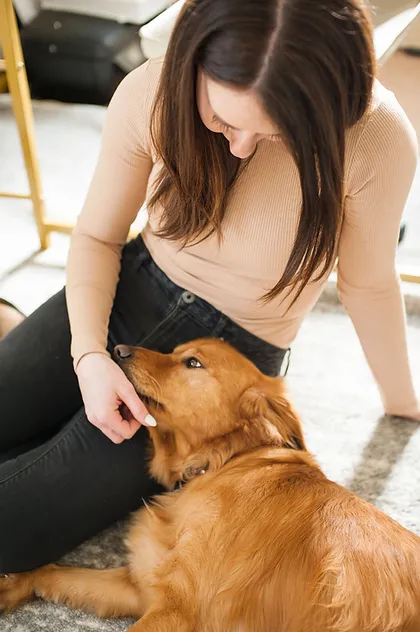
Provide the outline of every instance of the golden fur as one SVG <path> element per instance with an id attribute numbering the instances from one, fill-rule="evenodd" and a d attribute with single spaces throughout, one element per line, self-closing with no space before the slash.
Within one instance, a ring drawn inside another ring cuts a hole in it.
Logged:
<path id="1" fill-rule="evenodd" d="M 134 515 L 127 540 L 128 550 L 127 567 L 102 571 L 52 566 L 0 579 L 0 606 L 8 609 L 36 596 L 109 617 L 132 616 L 140 620 L 130 629 L 134 632 L 404 632 L 420 632 L 420 539 L 375 508 L 326 478 L 311 455 L 307 452 L 298 417 L 284 392 L 283 380 L 265 377 L 247 360 L 222 341 L 204 340 L 179 347 L 173 354 L 164 355 L 137 348 L 124 348 L 119 361 L 159 424 L 150 430 L 153 447 L 150 472 L 170 490 L 182 479 L 184 487 L 155 499 Z"/>

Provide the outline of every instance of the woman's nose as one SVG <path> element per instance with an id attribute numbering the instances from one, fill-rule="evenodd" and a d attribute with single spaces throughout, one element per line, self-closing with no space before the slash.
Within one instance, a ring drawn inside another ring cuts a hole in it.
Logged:
<path id="1" fill-rule="evenodd" d="M 234 132 L 230 139 L 230 150 L 233 155 L 241 159 L 245 159 L 252 155 L 255 150 L 257 142 L 257 137 L 253 134 L 249 134 L 238 132 Z"/>

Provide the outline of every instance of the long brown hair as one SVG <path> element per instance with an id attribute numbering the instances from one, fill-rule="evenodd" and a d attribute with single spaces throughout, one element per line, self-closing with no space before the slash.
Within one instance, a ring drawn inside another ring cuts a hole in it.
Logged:
<path id="1" fill-rule="evenodd" d="M 286 268 L 279 281 L 264 298 L 269 300 L 287 288 L 297 289 L 296 298 L 308 282 L 321 278 L 333 264 L 343 216 L 343 190 L 346 130 L 358 122 L 370 106 L 375 68 L 372 29 L 367 12 L 357 0 L 187 0 L 174 29 L 166 56 L 152 116 L 152 136 L 156 151 L 165 164 L 158 177 L 150 206 L 161 205 L 163 209 L 159 234 L 165 238 L 180 241 L 183 245 L 195 243 L 215 232 L 222 238 L 222 226 L 229 193 L 240 175 L 241 160 L 233 156 L 223 135 L 210 132 L 201 120 L 196 103 L 196 85 L 199 68 L 212 79 L 238 89 L 254 89 L 261 99 L 266 112 L 282 133 L 299 170 L 302 193 L 302 207 L 296 239 Z"/>

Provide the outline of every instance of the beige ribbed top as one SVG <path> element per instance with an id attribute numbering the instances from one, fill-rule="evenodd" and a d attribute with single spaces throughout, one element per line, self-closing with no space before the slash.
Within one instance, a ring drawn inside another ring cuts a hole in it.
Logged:
<path id="1" fill-rule="evenodd" d="M 362 121 L 350 130 L 347 137 L 345 180 L 345 220 L 338 249 L 338 285 L 341 298 L 354 323 L 368 361 L 381 391 L 386 411 L 409 416 L 419 410 L 412 384 L 407 351 L 405 317 L 395 260 L 400 221 L 416 168 L 418 146 L 414 131 L 394 96 L 380 84 L 376 83 L 372 108 Z M 198 245 L 180 250 L 176 243 L 156 237 L 155 230 L 159 223 L 159 211 L 152 212 L 143 234 L 153 259 L 172 281 L 205 299 L 246 329 L 276 346 L 289 347 L 296 336 L 303 320 L 318 299 L 327 279 L 309 284 L 293 307 L 287 312 L 291 300 L 281 296 L 265 305 L 258 299 L 279 280 L 288 260 L 296 234 L 302 200 L 297 169 L 283 142 L 261 141 L 255 156 L 233 190 L 224 222 L 224 238 L 220 246 L 215 235 Z M 150 113 L 162 65 L 162 60 L 154 60 L 133 71 L 120 85 L 109 107 L 98 165 L 82 212 L 72 238 L 67 275 L 67 295 L 72 333 L 72 354 L 76 364 L 83 355 L 92 352 L 105 352 L 108 323 L 120 270 L 120 255 L 130 227 L 150 191 L 160 164 L 151 147 L 149 133 Z"/>

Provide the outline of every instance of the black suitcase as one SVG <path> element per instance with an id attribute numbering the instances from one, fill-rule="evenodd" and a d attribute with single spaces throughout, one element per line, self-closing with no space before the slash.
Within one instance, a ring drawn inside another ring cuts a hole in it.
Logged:
<path id="1" fill-rule="evenodd" d="M 74 102 L 104 104 L 108 103 L 115 89 L 126 73 L 116 63 L 117 55 L 130 45 L 140 47 L 138 28 L 132 25 L 126 25 L 105 19 L 64 12 L 44 10 L 28 25 L 21 30 L 22 45 L 32 94 L 36 98 L 46 98 Z"/>

